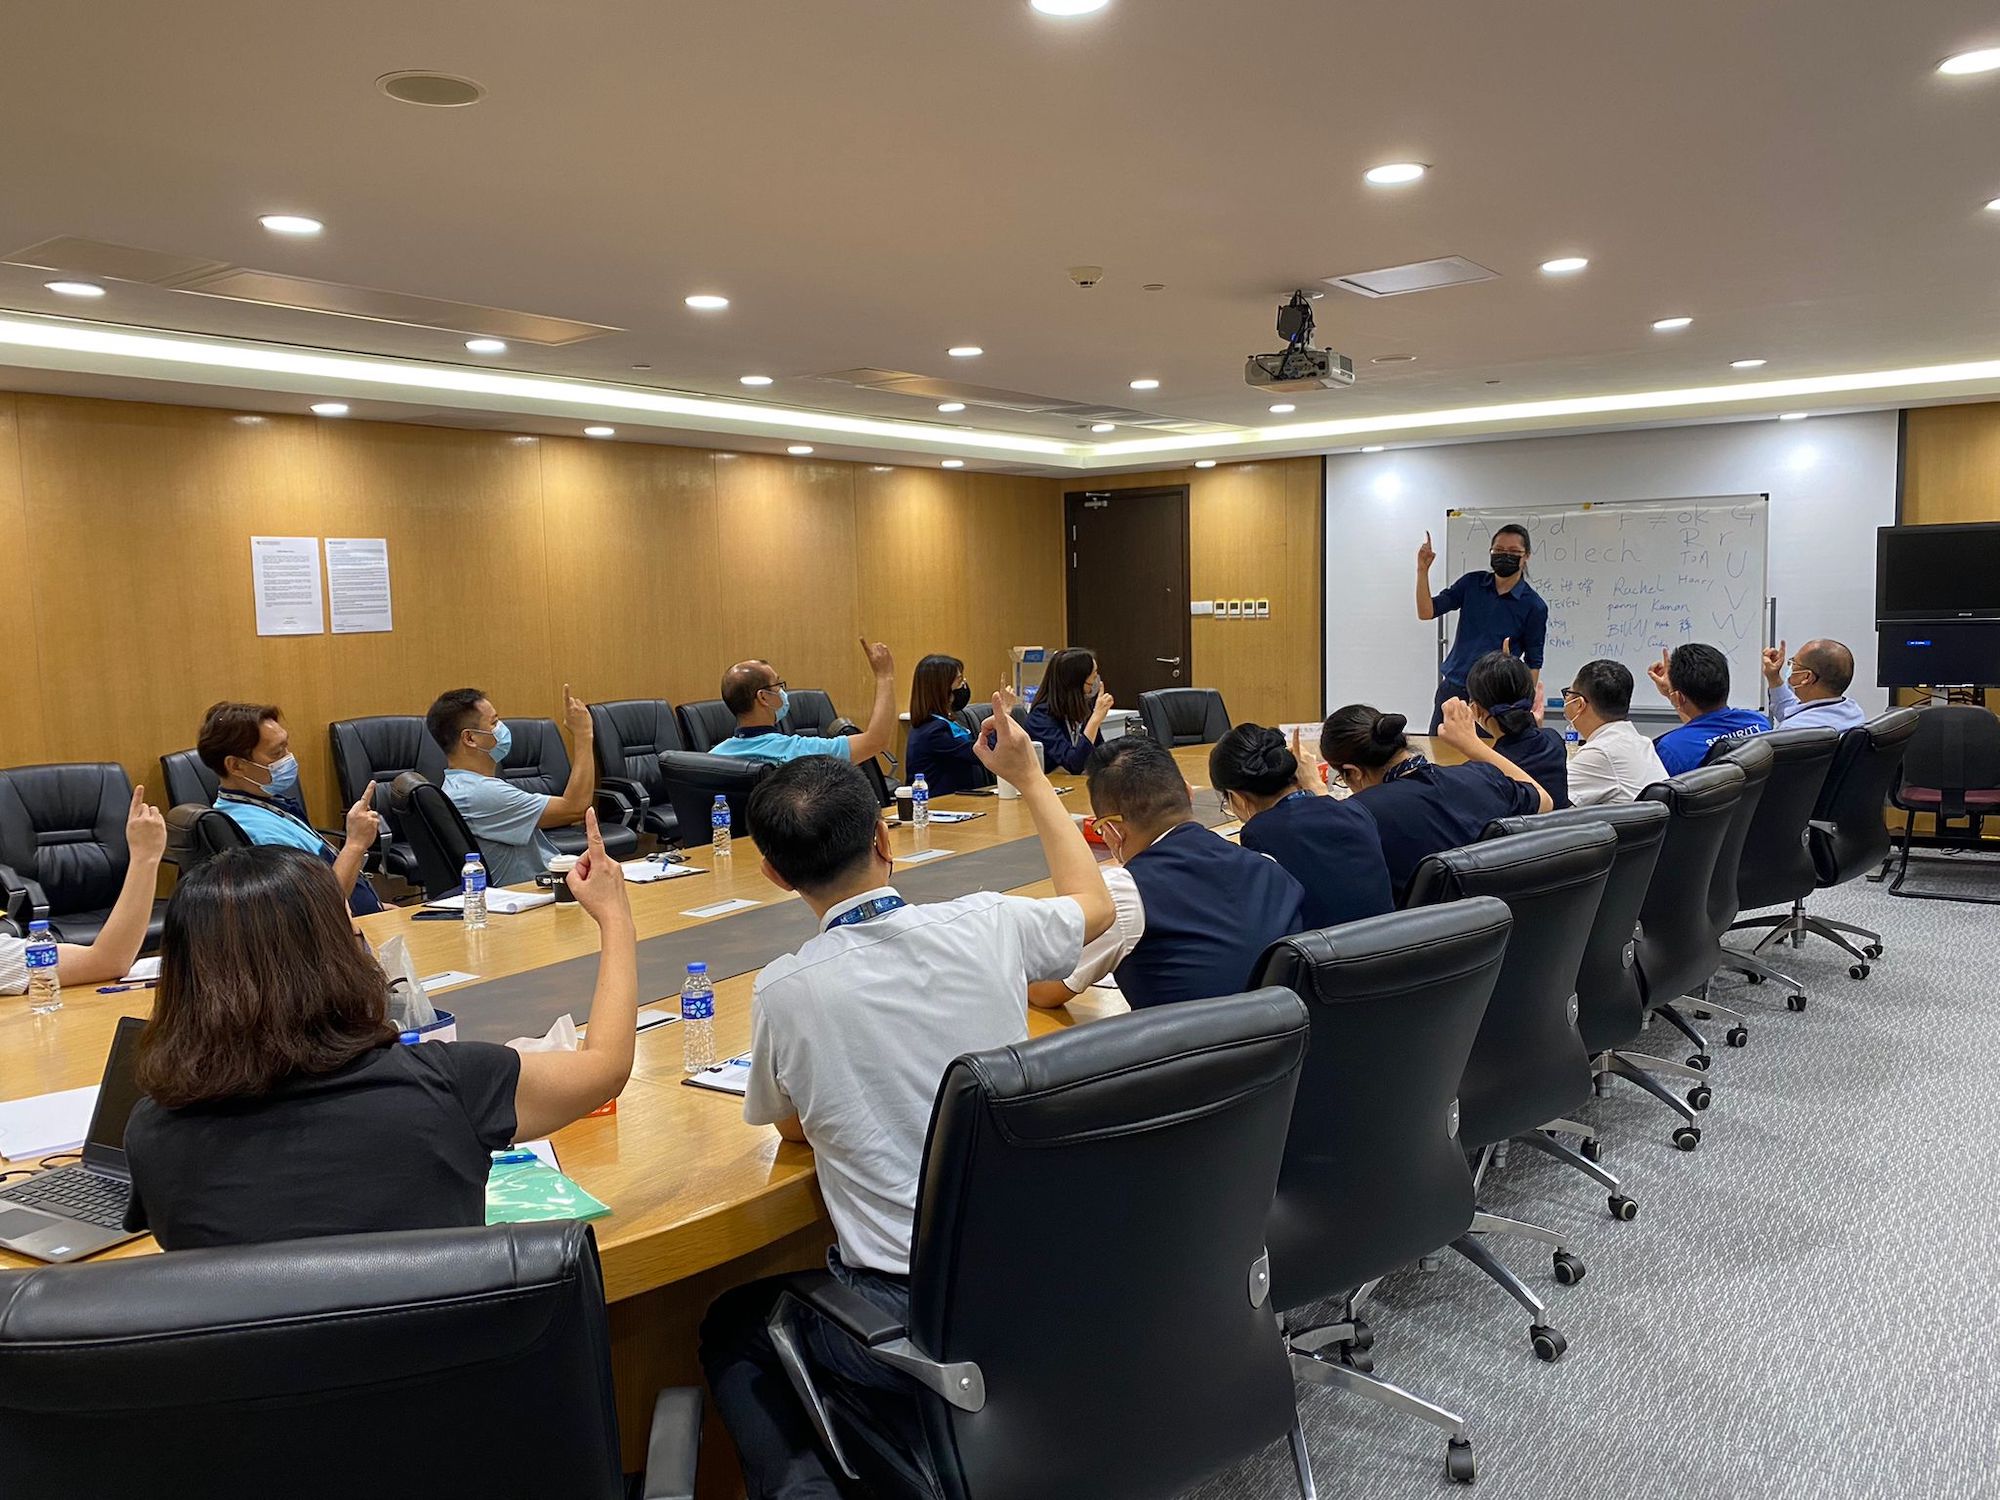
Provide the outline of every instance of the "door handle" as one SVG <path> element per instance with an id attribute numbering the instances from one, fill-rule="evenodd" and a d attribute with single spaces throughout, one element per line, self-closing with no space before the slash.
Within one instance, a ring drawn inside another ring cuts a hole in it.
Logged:
<path id="1" fill-rule="evenodd" d="M 1172 665 L 1180 665 L 1183 659 L 1179 656 L 1172 658 L 1155 658 L 1156 663 Z"/>

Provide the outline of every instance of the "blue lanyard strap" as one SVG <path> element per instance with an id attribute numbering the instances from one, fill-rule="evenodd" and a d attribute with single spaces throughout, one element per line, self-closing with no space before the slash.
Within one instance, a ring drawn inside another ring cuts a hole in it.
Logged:
<path id="1" fill-rule="evenodd" d="M 1314 794 L 1308 790 L 1302 788 L 1292 793 L 1288 794 L 1285 798 L 1281 799 L 1281 803 L 1295 800 L 1301 797 L 1311 798 Z"/>
<path id="2" fill-rule="evenodd" d="M 883 916 L 907 905 L 903 897 L 892 894 L 867 901 L 830 920 L 827 929 L 860 924 Z"/>

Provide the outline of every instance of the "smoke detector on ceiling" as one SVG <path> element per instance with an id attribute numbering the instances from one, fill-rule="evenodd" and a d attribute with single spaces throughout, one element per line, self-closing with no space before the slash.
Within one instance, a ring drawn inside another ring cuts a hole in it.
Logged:
<path id="1" fill-rule="evenodd" d="M 1077 286 L 1087 289 L 1095 286 L 1101 281 L 1105 273 L 1105 267 L 1092 265 L 1080 265 L 1068 268 L 1068 276 Z"/>

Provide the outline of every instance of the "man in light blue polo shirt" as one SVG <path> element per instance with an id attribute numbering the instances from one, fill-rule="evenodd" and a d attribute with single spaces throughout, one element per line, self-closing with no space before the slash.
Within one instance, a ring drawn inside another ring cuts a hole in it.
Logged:
<path id="1" fill-rule="evenodd" d="M 1768 686 L 1771 715 L 1780 728 L 1826 727 L 1842 732 L 1865 723 L 1866 715 L 1860 706 L 1844 695 L 1854 676 L 1853 653 L 1842 643 L 1829 639 L 1810 640 L 1791 658 L 1787 672 L 1785 643 L 1762 652 L 1762 668 Z"/>
<path id="2" fill-rule="evenodd" d="M 446 755 L 447 767 L 442 789 L 457 807 L 478 843 L 493 886 L 527 884 L 545 870 L 558 851 L 540 829 L 579 823 L 595 801 L 594 733 L 587 708 L 564 684 L 564 715 L 572 743 L 570 777 L 561 796 L 533 793 L 503 780 L 497 772 L 511 747 L 511 733 L 482 689 L 456 689 L 440 696 L 427 713 L 425 727 Z"/>
<path id="3" fill-rule="evenodd" d="M 753 659 L 733 664 L 722 677 L 720 698 L 737 719 L 737 733 L 714 747 L 712 753 L 779 765 L 806 756 L 831 755 L 858 765 L 888 749 L 896 722 L 893 661 L 887 645 L 860 640 L 874 677 L 875 698 L 867 724 L 857 735 L 795 735 L 782 726 L 789 709 L 788 686 L 767 660 Z"/>

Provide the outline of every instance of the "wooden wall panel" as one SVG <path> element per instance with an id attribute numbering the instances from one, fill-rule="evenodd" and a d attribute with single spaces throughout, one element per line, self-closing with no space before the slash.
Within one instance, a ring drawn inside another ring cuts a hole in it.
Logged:
<path id="1" fill-rule="evenodd" d="M 970 636 L 974 604 L 971 589 L 974 525 L 967 476 L 946 471 L 863 465 L 856 472 L 855 505 L 858 543 L 855 593 L 860 630 L 889 644 L 898 664 L 898 711 L 907 708 L 911 675 L 920 658 L 935 651 L 964 658 L 975 683 L 995 675 L 990 667 L 982 677 Z M 838 699 L 844 711 L 858 719 L 867 705 L 859 701 L 853 709 Z"/>
<path id="2" fill-rule="evenodd" d="M 1011 648 L 1018 645 L 1061 646 L 1066 634 L 1066 587 L 1062 482 L 981 473 L 966 478 L 971 513 L 967 551 L 958 566 L 940 570 L 940 585 L 963 593 L 969 607 L 965 644 L 949 648 L 963 657 L 974 694 L 988 694 L 1011 670 Z"/>
<path id="3" fill-rule="evenodd" d="M 1899 519 L 1902 524 L 1941 524 L 2000 521 L 2000 402 L 1909 409 L 1904 415 L 1903 477 Z M 1987 704 L 2000 712 L 2000 692 L 1988 691 Z"/>
<path id="4" fill-rule="evenodd" d="M 6 560 L 5 627 L 0 633 L 7 646 L 8 670 L 0 673 L 0 766 L 36 763 L 46 759 L 40 676 L 39 638 L 34 605 L 37 571 L 34 567 L 21 484 L 21 462 L 17 434 L 16 398 L 10 393 L 0 393 L 0 559 Z"/>

